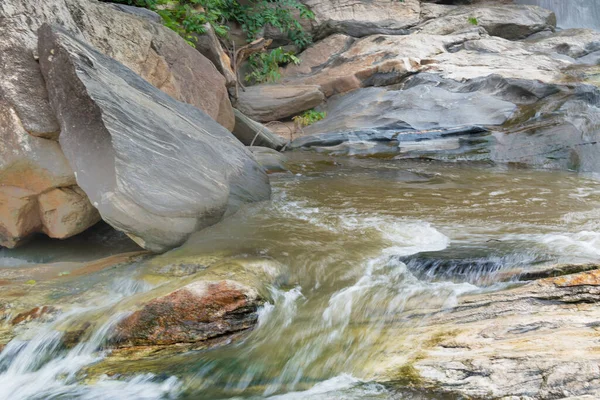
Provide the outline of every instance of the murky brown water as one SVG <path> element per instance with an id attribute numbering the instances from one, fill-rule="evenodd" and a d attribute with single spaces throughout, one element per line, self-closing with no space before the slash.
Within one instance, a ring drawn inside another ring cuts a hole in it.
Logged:
<path id="1" fill-rule="evenodd" d="M 0 354 L 0 398 L 14 388 L 17 377 L 26 378 L 32 394 L 15 398 L 48 398 L 50 394 L 63 393 L 56 398 L 101 398 L 109 392 L 115 398 L 238 398 L 280 396 L 284 398 L 359 399 L 386 398 L 407 391 L 374 383 L 391 367 L 382 363 L 411 333 L 411 327 L 421 322 L 406 319 L 407 310 L 429 311 L 451 306 L 462 293 L 486 290 L 500 290 L 506 285 L 495 278 L 501 271 L 551 262 L 596 261 L 600 255 L 600 182 L 591 177 L 564 172 L 550 172 L 455 164 L 339 158 L 303 153 L 292 155 L 291 174 L 273 175 L 274 201 L 250 206 L 225 222 L 194 235 L 185 246 L 159 258 L 163 260 L 205 258 L 251 258 L 278 265 L 280 277 L 268 290 L 269 303 L 260 311 L 259 326 L 242 342 L 212 350 L 160 356 L 133 362 L 106 363 L 96 350 L 103 340 L 99 334 L 96 343 L 78 353 L 79 365 L 73 361 L 74 354 L 45 349 L 46 361 L 33 361 L 25 356 Z M 162 282 L 148 280 L 147 268 L 131 266 L 70 280 L 68 285 L 80 288 L 77 295 L 69 294 L 60 280 L 39 282 L 37 296 L 48 298 L 48 292 L 61 293 L 61 302 L 94 303 L 94 315 L 113 315 L 124 307 L 103 305 L 108 293 L 120 293 L 110 300 L 125 299 Z M 96 363 L 96 368 L 113 376 L 87 385 L 78 372 Z M 38 336 L 39 343 L 48 343 L 51 338 Z M 14 341 L 28 349 L 22 341 Z"/>

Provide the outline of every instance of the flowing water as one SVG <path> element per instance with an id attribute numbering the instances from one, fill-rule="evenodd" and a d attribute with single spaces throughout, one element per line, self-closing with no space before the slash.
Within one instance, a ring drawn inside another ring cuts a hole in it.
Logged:
<path id="1" fill-rule="evenodd" d="M 292 155 L 291 173 L 272 175 L 273 201 L 247 207 L 233 217 L 196 235 L 172 256 L 190 257 L 208 254 L 240 259 L 261 259 L 279 265 L 279 278 L 268 287 L 266 304 L 259 310 L 258 326 L 241 341 L 210 350 L 155 354 L 141 359 L 111 361 L 103 343 L 114 324 L 128 312 L 122 302 L 165 283 L 148 281 L 136 264 L 84 276 L 66 284 L 53 281 L 38 286 L 58 300 L 72 305 L 54 321 L 45 323 L 12 340 L 0 354 L 0 399 L 223 399 L 228 398 L 327 399 L 428 398 L 426 393 L 415 393 L 382 379 L 420 347 L 414 328 L 426 323 L 428 313 L 454 306 L 464 293 L 501 290 L 519 282 L 511 271 L 528 270 L 544 263 L 596 261 L 600 255 L 600 182 L 593 177 L 566 172 L 535 171 L 475 165 L 331 157 L 313 154 Z M 97 322 L 92 332 L 73 348 L 62 344 L 63 326 L 87 320 Z M 4 268 L 18 269 L 27 249 L 17 254 L 3 252 Z M 401 382 L 403 370 L 391 373 Z"/>
<path id="2" fill-rule="evenodd" d="M 537 5 L 556 12 L 558 26 L 565 29 L 570 28 L 588 28 L 600 30 L 600 3 L 596 0 L 517 0 L 516 3 L 522 4 Z"/>

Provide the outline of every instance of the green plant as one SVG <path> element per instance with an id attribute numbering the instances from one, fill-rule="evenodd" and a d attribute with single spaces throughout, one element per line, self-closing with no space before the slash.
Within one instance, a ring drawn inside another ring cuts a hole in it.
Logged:
<path id="1" fill-rule="evenodd" d="M 327 114 L 323 111 L 321 112 L 311 109 L 303 113 L 292 118 L 292 119 L 300 128 L 306 126 L 310 125 L 325 118 Z"/>
<path id="2" fill-rule="evenodd" d="M 279 70 L 280 66 L 291 63 L 296 64 L 301 60 L 292 53 L 285 51 L 280 47 L 267 52 L 264 52 L 251 55 L 248 60 L 251 71 L 245 78 L 246 81 L 255 83 L 274 82 L 278 81 L 281 77 Z"/>
<path id="3" fill-rule="evenodd" d="M 314 19 L 314 13 L 297 0 L 250 0 L 243 2 L 236 0 L 103 0 L 105 1 L 131 5 L 147 8 L 157 12 L 163 18 L 164 24 L 178 33 L 193 44 L 193 34 L 204 34 L 206 30 L 204 25 L 209 22 L 217 34 L 223 37 L 227 36 L 228 31 L 227 22 L 238 22 L 246 34 L 249 43 L 257 38 L 264 27 L 270 25 L 287 34 L 291 41 L 300 48 L 306 47 L 312 40 L 310 34 L 304 31 L 298 19 L 294 18 L 297 10 L 300 19 Z"/>
<path id="4" fill-rule="evenodd" d="M 468 20 L 469 23 L 473 25 L 478 25 L 478 19 L 475 17 L 469 17 Z"/>

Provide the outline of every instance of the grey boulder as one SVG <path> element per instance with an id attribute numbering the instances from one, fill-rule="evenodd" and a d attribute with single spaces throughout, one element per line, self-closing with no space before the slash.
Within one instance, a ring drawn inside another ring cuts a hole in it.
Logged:
<path id="1" fill-rule="evenodd" d="M 199 109 L 171 98 L 118 62 L 102 54 L 57 26 L 43 25 L 39 32 L 40 65 L 46 82 L 50 100 L 61 126 L 60 144 L 76 176 L 78 185 L 83 189 L 106 222 L 126 233 L 141 246 L 152 251 L 161 252 L 182 244 L 192 232 L 213 224 L 235 211 L 244 203 L 265 200 L 271 196 L 268 178 L 251 154 L 232 134 Z"/>
<path id="2" fill-rule="evenodd" d="M 281 149 L 286 144 L 286 140 L 274 133 L 262 124 L 257 122 L 246 116 L 238 110 L 234 109 L 236 120 L 235 126 L 233 133 L 245 146 L 259 146 L 266 147 L 277 150 Z"/>

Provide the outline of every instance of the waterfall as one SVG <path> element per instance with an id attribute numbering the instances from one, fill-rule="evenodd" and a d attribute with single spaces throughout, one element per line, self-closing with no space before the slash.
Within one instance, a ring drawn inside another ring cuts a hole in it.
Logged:
<path id="1" fill-rule="evenodd" d="M 600 30 L 600 1 L 596 0 L 517 0 L 516 3 L 523 4 L 537 5 L 555 12 L 557 16 L 558 24 L 559 28 L 590 28 Z"/>

